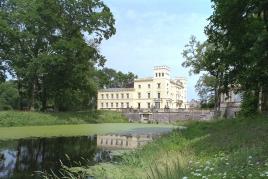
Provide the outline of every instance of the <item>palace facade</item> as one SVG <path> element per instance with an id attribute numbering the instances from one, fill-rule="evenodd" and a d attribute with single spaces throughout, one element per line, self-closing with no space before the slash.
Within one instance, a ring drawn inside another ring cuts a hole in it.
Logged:
<path id="1" fill-rule="evenodd" d="M 188 108 L 187 101 L 187 82 L 186 78 L 182 77 L 171 79 L 170 72 L 170 68 L 166 66 L 155 66 L 153 69 L 153 77 L 134 79 L 134 88 L 112 88 L 102 89 L 98 91 L 97 108 L 100 109 L 108 109 L 112 110 L 128 108 L 139 109 L 152 109 L 150 108 L 161 109 L 168 108 L 173 109 L 184 108 Z"/>

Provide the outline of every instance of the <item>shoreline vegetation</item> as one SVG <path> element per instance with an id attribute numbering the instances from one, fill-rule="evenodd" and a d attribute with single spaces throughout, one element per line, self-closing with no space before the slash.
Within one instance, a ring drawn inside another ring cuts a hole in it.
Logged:
<path id="1" fill-rule="evenodd" d="M 11 111 L 1 111 L 0 114 L 0 127 L 9 127 L 32 126 L 37 126 L 52 125 L 75 124 L 85 124 L 108 123 L 124 123 L 128 122 L 127 118 L 122 115 L 121 113 L 112 111 L 96 111 L 74 112 L 52 112 L 48 113 L 36 112 Z"/>
<path id="2" fill-rule="evenodd" d="M 169 179 L 182 178 L 184 179 L 201 178 L 264 178 L 268 176 L 268 122 L 268 116 L 257 116 L 253 118 L 242 118 L 220 120 L 216 120 L 208 122 L 197 122 L 191 121 L 182 123 L 188 128 L 185 130 L 178 130 L 151 143 L 146 145 L 142 149 L 138 149 L 124 155 L 116 163 L 101 163 L 95 166 L 84 166 L 68 169 L 68 173 L 72 173 L 72 175 L 81 177 L 86 176 L 93 176 L 97 178 L 162 178 Z"/>

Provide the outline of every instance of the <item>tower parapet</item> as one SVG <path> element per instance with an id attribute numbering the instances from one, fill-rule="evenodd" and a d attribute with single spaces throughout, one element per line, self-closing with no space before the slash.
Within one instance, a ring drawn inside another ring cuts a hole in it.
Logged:
<path id="1" fill-rule="evenodd" d="M 154 78 L 166 78 L 170 79 L 170 68 L 167 66 L 155 66 L 153 69 L 154 74 Z"/>

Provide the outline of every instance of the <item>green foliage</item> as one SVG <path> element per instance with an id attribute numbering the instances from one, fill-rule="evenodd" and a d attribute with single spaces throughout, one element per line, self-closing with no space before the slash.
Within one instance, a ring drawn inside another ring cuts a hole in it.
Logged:
<path id="1" fill-rule="evenodd" d="M 19 96 L 16 84 L 12 81 L 7 81 L 9 82 L 1 83 L 0 86 L 0 110 L 5 110 L 18 109 L 19 105 Z"/>
<path id="2" fill-rule="evenodd" d="M 117 71 L 113 69 L 108 68 L 104 68 L 98 71 L 99 75 L 98 76 L 100 80 L 99 81 L 99 86 L 102 88 L 126 88 L 133 87 L 134 83 L 134 79 L 138 78 L 137 77 L 137 75 L 136 75 L 131 72 L 129 72 L 125 74 L 120 71 Z"/>
<path id="3" fill-rule="evenodd" d="M 115 21 L 110 10 L 102 1 L 96 0 L 75 1 L 71 0 L 3 0 L 0 5 L 0 36 L 1 40 L 0 49 L 0 75 L 9 68 L 2 66 L 6 63 L 11 70 L 9 70 L 17 80 L 20 99 L 20 108 L 28 108 L 44 110 L 49 106 L 53 106 L 57 110 L 63 111 L 68 110 L 76 110 L 76 108 L 88 108 L 93 105 L 97 87 L 96 80 L 96 66 L 104 66 L 105 58 L 98 52 L 98 47 L 102 40 L 110 38 L 115 32 L 114 25 Z M 25 98 L 27 101 L 26 106 L 22 105 Z"/>
<path id="4" fill-rule="evenodd" d="M 268 15 L 267 1 L 265 0 L 254 1 L 250 0 L 236 0 L 238 1 L 228 0 L 224 1 L 218 0 L 212 0 L 214 12 L 209 19 L 209 23 L 205 29 L 205 32 L 208 37 L 208 42 L 220 47 L 222 51 L 223 58 L 220 59 L 220 63 L 224 66 L 224 84 L 228 84 L 230 86 L 238 86 L 242 92 L 248 93 L 253 92 L 257 93 L 260 91 L 266 91 L 267 87 L 268 69 L 267 59 L 268 25 Z M 257 106 L 251 105 L 251 106 L 255 108 L 250 111 L 256 111 Z M 246 99 L 246 97 L 252 98 L 247 95 L 243 99 L 251 101 L 251 99 Z M 217 61 L 218 59 L 213 60 Z"/>
<path id="5" fill-rule="evenodd" d="M 183 64 L 184 67 L 190 67 L 191 72 L 198 73 L 205 71 L 208 75 L 216 78 L 215 93 L 215 102 L 216 106 L 219 106 L 220 100 L 220 93 L 225 93 L 230 90 L 237 90 L 238 87 L 241 93 L 242 92 L 248 93 L 253 91 L 256 93 L 260 92 L 264 94 L 264 93 L 268 88 L 267 78 L 268 79 L 267 46 L 268 42 L 268 8 L 266 0 L 235 0 L 237 1 L 229 0 L 224 1 L 220 0 L 212 0 L 214 13 L 209 18 L 209 23 L 205 28 L 205 33 L 209 39 L 203 43 L 198 42 L 195 37 L 191 37 L 189 44 L 185 46 L 183 53 L 185 60 Z M 257 111 L 257 105 L 250 105 L 255 109 L 251 109 L 251 111 Z M 250 99 L 246 99 L 246 95 L 243 100 L 252 100 Z M 264 105 L 266 102 L 262 102 Z"/>
<path id="6" fill-rule="evenodd" d="M 258 99 L 259 101 L 258 94 L 256 97 L 256 93 L 255 95 L 252 91 L 250 92 L 244 92 L 243 94 L 241 108 L 240 115 L 245 116 L 251 116 L 257 113 L 258 103 Z"/>

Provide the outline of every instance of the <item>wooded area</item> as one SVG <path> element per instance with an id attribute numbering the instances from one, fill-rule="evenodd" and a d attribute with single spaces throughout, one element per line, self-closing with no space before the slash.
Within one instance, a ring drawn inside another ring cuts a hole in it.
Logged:
<path id="1" fill-rule="evenodd" d="M 4 0 L 0 2 L 0 72 L 1 82 L 0 86 L 1 90 L 0 94 L 1 98 L 0 105 L 1 109 L 39 110 L 44 111 L 48 108 L 59 111 L 87 109 L 91 109 L 95 107 L 96 90 L 100 87 L 123 87 L 131 85 L 136 76 L 131 73 L 126 74 L 104 67 L 106 59 L 100 52 L 98 48 L 100 44 L 104 39 L 108 39 L 115 34 L 116 30 L 114 26 L 115 20 L 110 10 L 102 1 L 96 0 L 86 0 L 82 1 L 68 0 Z"/>
<path id="2" fill-rule="evenodd" d="M 241 1 L 225 0 L 212 0 L 214 13 L 209 17 L 209 23 L 205 28 L 205 33 L 209 39 L 202 43 L 197 41 L 195 37 L 191 37 L 189 44 L 185 46 L 185 50 L 183 51 L 183 55 L 186 59 L 182 66 L 191 68 L 191 72 L 196 74 L 203 73 L 207 76 L 200 79 L 203 83 L 198 83 L 200 84 L 197 89 L 202 97 L 203 91 L 210 96 L 204 96 L 211 100 L 214 96 L 215 109 L 219 112 L 220 96 L 221 93 L 227 93 L 231 90 L 242 94 L 242 113 L 247 114 L 253 114 L 257 112 L 267 111 L 268 101 L 267 93 L 268 91 L 268 85 L 267 81 L 268 77 L 268 27 L 268 2 L 265 0 L 245 0 Z M 210 91 L 214 91 L 211 93 L 206 93 Z M 215 80 L 208 80 L 210 78 Z"/>

